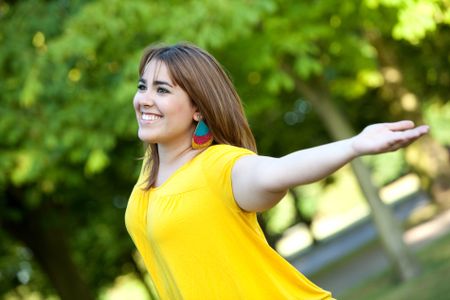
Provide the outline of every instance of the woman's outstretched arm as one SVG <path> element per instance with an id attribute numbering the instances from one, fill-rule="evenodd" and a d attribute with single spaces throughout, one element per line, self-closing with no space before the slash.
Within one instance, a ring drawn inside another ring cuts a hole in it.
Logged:
<path id="1" fill-rule="evenodd" d="M 401 122 L 376 124 L 366 127 L 360 134 L 348 139 L 294 152 L 280 158 L 275 158 L 263 156 L 245 156 L 238 160 L 233 168 L 232 175 L 233 191 L 236 202 L 244 211 L 264 211 L 278 203 L 286 193 L 288 189 L 292 187 L 317 181 L 328 176 L 358 156 L 394 151 L 406 146 L 428 132 L 428 126 L 415 127 L 414 123 L 410 121 L 399 121 Z"/>

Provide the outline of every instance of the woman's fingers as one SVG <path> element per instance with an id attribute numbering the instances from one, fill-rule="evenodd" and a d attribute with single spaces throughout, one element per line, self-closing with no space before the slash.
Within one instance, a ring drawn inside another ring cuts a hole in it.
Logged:
<path id="1" fill-rule="evenodd" d="M 386 125 L 390 130 L 395 131 L 400 131 L 414 128 L 414 122 L 413 122 L 409 120 L 404 120 L 402 121 L 395 122 L 389 123 L 385 123 L 385 127 Z"/>
<path id="2" fill-rule="evenodd" d="M 368 154 L 372 154 L 398 150 L 407 146 L 425 134 L 429 131 L 429 127 L 426 125 L 416 127 L 412 121 L 398 121 L 400 122 L 374 124 L 367 127 L 358 135 L 355 137 L 353 147 L 361 155 Z"/>
<path id="3" fill-rule="evenodd" d="M 403 135 L 404 134 L 406 138 L 411 139 L 416 139 L 423 135 L 427 133 L 429 129 L 429 126 L 425 125 L 424 125 L 411 129 L 403 131 Z"/>
<path id="4" fill-rule="evenodd" d="M 427 125 L 423 125 L 418 127 L 401 131 L 397 131 L 393 132 L 396 136 L 396 143 L 398 146 L 398 148 L 406 147 L 407 146 L 420 137 L 428 132 L 429 128 Z"/>
<path id="5" fill-rule="evenodd" d="M 415 129 L 419 131 L 420 135 L 424 135 L 424 134 L 428 133 L 429 130 L 429 126 L 427 125 L 423 125 L 419 126 Z"/>

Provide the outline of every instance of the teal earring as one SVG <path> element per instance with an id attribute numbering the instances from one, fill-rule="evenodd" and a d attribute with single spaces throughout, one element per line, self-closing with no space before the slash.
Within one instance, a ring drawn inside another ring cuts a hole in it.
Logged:
<path id="1" fill-rule="evenodd" d="M 213 140 L 213 138 L 212 134 L 210 130 L 204 121 L 201 119 L 198 123 L 194 132 L 192 139 L 192 148 L 197 149 L 202 149 L 207 147 L 212 144 Z"/>

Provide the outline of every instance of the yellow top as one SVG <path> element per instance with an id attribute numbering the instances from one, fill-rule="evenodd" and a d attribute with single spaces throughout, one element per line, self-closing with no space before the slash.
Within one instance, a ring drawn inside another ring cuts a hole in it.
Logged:
<path id="1" fill-rule="evenodd" d="M 231 171 L 234 163 L 240 156 L 255 154 L 249 150 L 227 145 L 214 145 L 205 150 L 179 169 L 162 185 L 147 191 L 143 190 L 145 178 L 141 175 L 131 194 L 125 216 L 126 226 L 138 250 L 143 257 L 144 261 L 161 299 L 175 300 L 206 299 L 235 300 L 272 299 L 331 299 L 330 293 L 316 286 L 300 273 L 269 246 L 257 222 L 256 213 L 244 212 L 236 203 L 232 194 Z"/>

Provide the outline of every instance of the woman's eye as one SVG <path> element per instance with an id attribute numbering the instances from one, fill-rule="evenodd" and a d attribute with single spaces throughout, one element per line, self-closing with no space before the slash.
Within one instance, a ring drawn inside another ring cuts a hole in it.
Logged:
<path id="1" fill-rule="evenodd" d="M 157 88 L 157 93 L 163 93 L 161 94 L 169 93 L 169 91 L 167 89 L 160 87 Z"/>
<path id="2" fill-rule="evenodd" d="M 139 83 L 137 87 L 139 91 L 140 90 L 142 91 L 146 89 L 146 86 L 144 84 L 140 83 Z"/>

